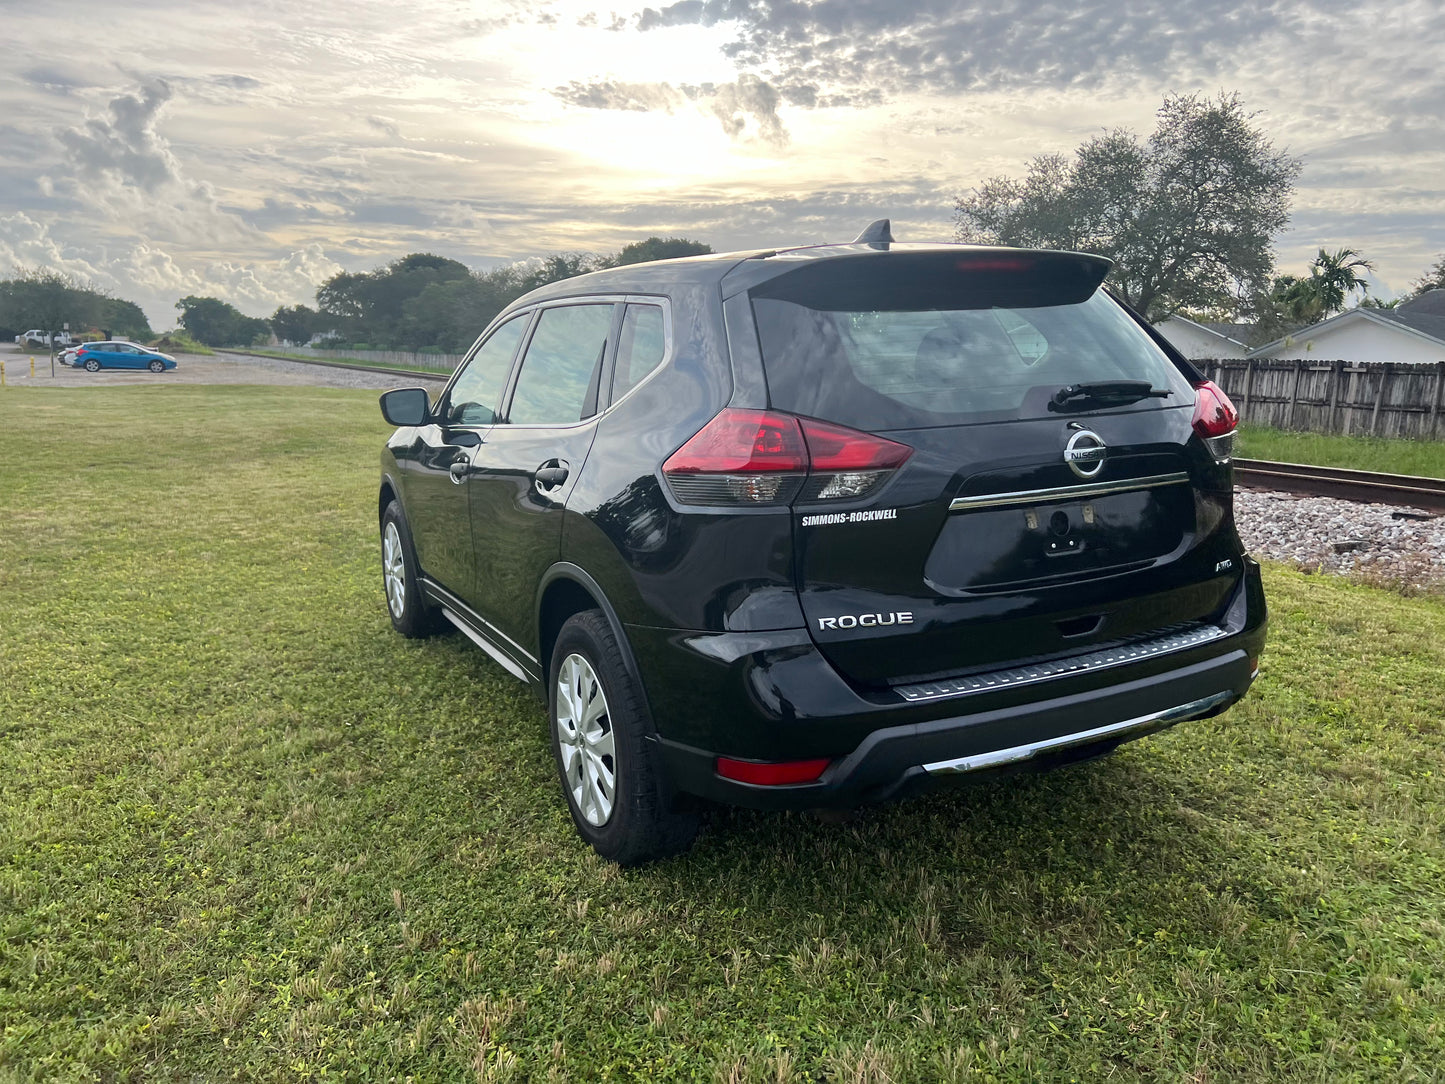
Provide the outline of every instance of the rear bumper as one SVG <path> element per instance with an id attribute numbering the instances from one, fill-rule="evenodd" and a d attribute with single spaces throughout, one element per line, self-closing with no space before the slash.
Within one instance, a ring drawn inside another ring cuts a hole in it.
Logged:
<path id="1" fill-rule="evenodd" d="M 661 755 L 678 790 L 730 804 L 768 809 L 847 808 L 894 799 L 981 775 L 1083 759 L 1183 721 L 1218 714 L 1247 693 L 1265 637 L 1265 608 L 1256 565 L 1251 561 L 1222 625 L 1225 634 L 1199 646 L 1100 670 L 994 690 L 917 702 L 867 695 L 848 686 L 812 647 L 803 631 L 735 635 L 745 642 L 723 643 L 675 634 L 661 645 L 629 628 L 647 676 Z M 817 782 L 782 786 L 747 784 L 719 776 L 714 768 L 719 755 L 745 760 L 780 761 L 828 757 L 832 761 Z M 659 661 L 670 664 L 664 682 L 654 679 Z"/>

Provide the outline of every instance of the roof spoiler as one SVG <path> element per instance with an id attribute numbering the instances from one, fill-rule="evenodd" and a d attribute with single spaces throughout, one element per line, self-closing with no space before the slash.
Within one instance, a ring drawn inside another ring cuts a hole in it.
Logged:
<path id="1" fill-rule="evenodd" d="M 869 224 L 852 243 L 857 244 L 868 244 L 875 249 L 886 250 L 894 240 L 891 234 L 891 220 L 884 217 Z"/>

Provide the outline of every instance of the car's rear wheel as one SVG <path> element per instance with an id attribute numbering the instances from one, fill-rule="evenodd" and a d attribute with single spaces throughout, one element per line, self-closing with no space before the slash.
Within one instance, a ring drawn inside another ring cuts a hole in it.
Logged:
<path id="1" fill-rule="evenodd" d="M 85 360 L 84 367 L 86 371 L 94 373 L 99 371 L 101 366 L 98 360 L 93 358 Z"/>
<path id="2" fill-rule="evenodd" d="M 150 361 L 148 367 L 152 373 L 162 373 L 165 368 L 164 364 L 160 359 Z"/>
<path id="3" fill-rule="evenodd" d="M 643 693 L 627 671 L 617 639 L 601 610 L 591 610 L 573 616 L 561 627 L 549 667 L 549 711 L 553 749 L 563 789 L 576 829 L 598 854 L 626 867 L 643 864 L 688 850 L 695 838 L 700 818 L 694 813 L 674 811 L 671 788 L 648 735 Z"/>
<path id="4" fill-rule="evenodd" d="M 415 556 L 409 531 L 399 502 L 392 500 L 384 511 L 381 522 L 382 566 L 384 587 L 389 616 L 396 631 L 409 638 L 420 638 L 434 634 L 441 625 L 440 617 L 427 605 L 419 584 Z"/>

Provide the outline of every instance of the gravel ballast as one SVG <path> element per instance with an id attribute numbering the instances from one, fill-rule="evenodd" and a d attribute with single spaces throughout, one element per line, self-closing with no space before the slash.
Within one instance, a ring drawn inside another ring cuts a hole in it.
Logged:
<path id="1" fill-rule="evenodd" d="M 1364 504 L 1324 497 L 1302 496 L 1262 490 L 1237 489 L 1235 498 L 1236 522 L 1246 548 L 1253 556 L 1296 565 L 1305 569 L 1357 575 L 1368 580 L 1421 588 L 1438 588 L 1445 584 L 1445 518 L 1404 506 Z"/>

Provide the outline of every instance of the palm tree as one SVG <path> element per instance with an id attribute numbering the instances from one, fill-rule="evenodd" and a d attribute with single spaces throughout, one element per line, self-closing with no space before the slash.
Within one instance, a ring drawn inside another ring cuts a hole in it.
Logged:
<path id="1" fill-rule="evenodd" d="M 1355 250 L 1343 247 L 1331 255 L 1321 248 L 1317 257 L 1311 265 L 1309 283 L 1312 293 L 1319 303 L 1319 319 L 1326 318 L 1342 310 L 1349 296 L 1357 291 L 1368 294 L 1368 281 L 1358 272 L 1374 270 L 1374 264 Z"/>

